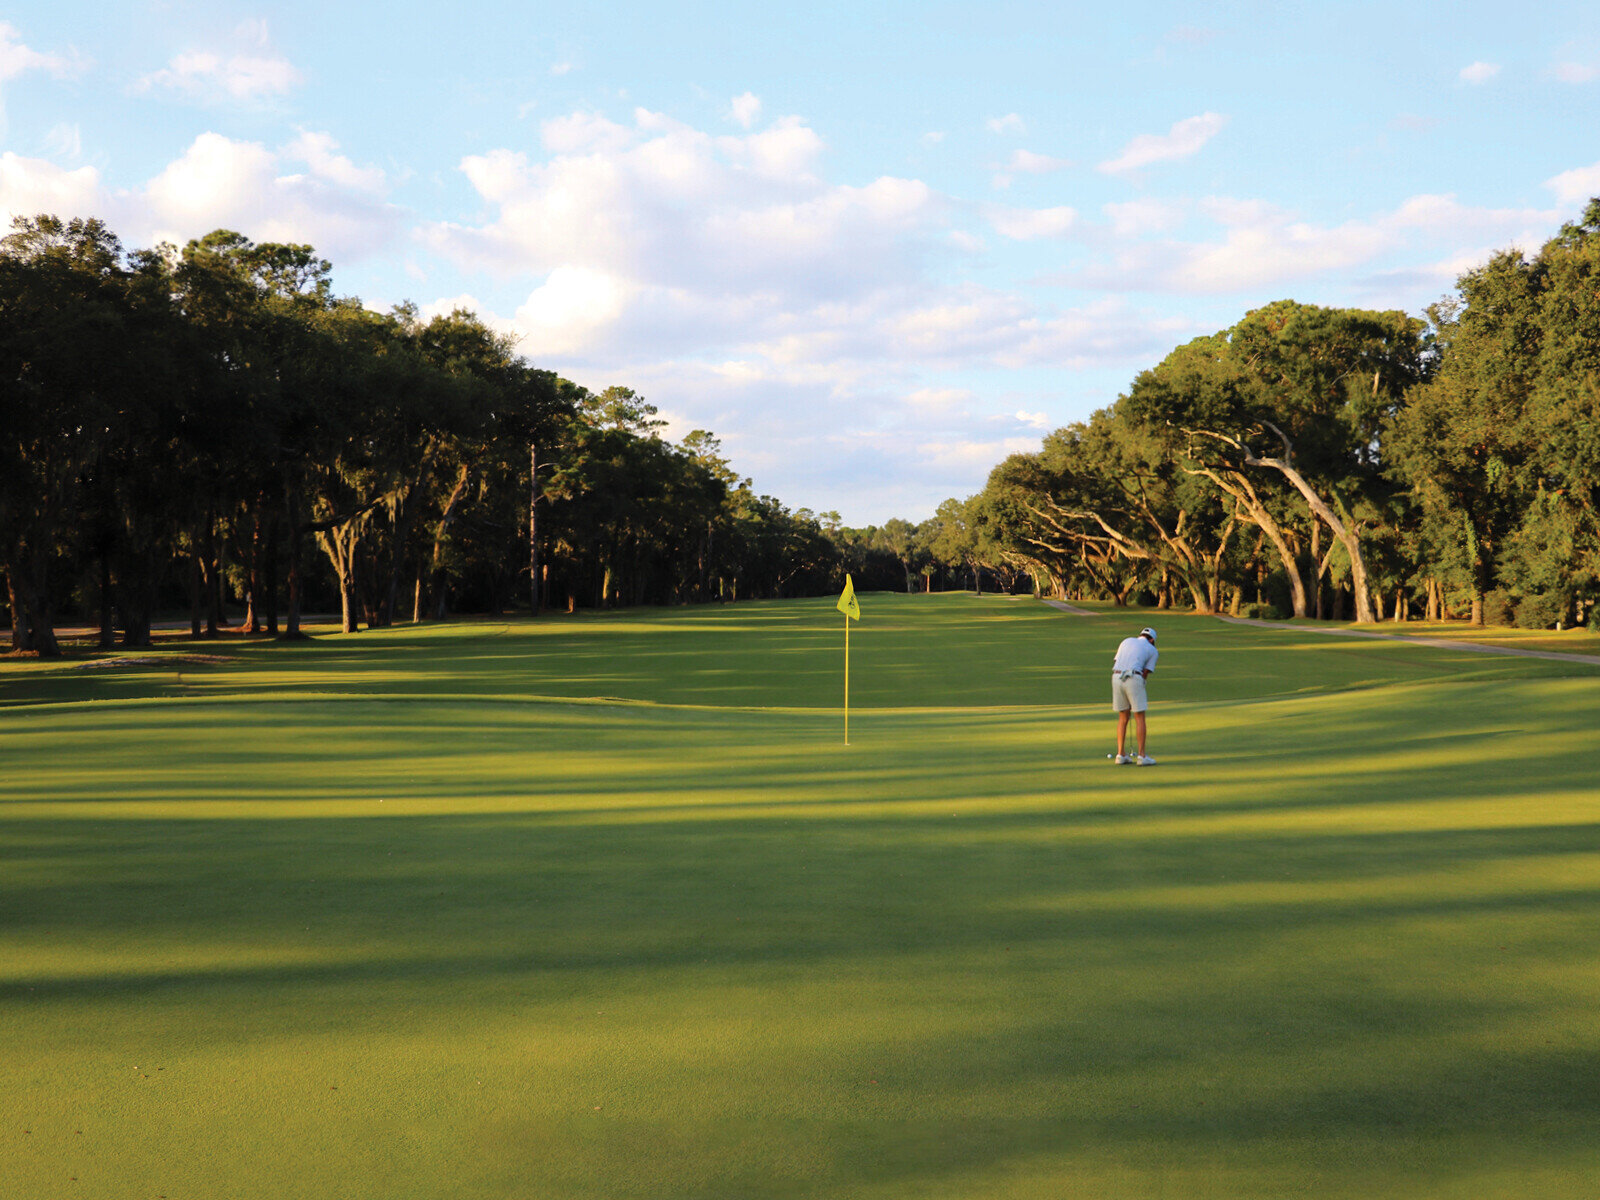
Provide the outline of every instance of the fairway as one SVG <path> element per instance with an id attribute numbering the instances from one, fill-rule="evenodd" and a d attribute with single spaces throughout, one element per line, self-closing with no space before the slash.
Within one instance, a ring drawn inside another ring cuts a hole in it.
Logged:
<path id="1" fill-rule="evenodd" d="M 168 642 L 130 666 L 0 662 L 0 1196 L 24 1198 L 524 1198 L 547 1200 L 999 1198 L 1593 1198 L 1600 1175 L 1600 660 L 1594 667 L 1252 627 L 1148 610 L 1069 616 L 1028 598 L 866 595 L 851 637 L 851 745 L 841 739 L 842 619 L 830 599 L 480 621 L 323 636 L 308 644 Z M 1110 766 L 1109 662 L 1117 641 L 1151 622 L 1162 634 L 1149 723 L 1154 769 Z"/>

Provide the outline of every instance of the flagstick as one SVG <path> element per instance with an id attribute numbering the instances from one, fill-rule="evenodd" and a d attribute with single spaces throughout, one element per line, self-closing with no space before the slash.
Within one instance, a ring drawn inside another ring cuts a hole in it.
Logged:
<path id="1" fill-rule="evenodd" d="M 849 633 L 850 619 L 849 614 L 844 614 L 845 636 L 844 696 L 844 745 L 849 746 L 848 728 L 849 724 L 848 716 L 849 712 L 848 700 L 849 696 Z"/>

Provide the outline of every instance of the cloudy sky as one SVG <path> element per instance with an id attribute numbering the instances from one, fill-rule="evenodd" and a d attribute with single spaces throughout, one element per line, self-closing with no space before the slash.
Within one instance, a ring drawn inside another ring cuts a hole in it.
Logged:
<path id="1" fill-rule="evenodd" d="M 23 0 L 0 7 L 0 211 L 102 216 L 132 248 L 230 227 L 256 240 L 308 241 L 335 264 L 335 288 L 380 309 L 410 299 L 429 312 L 464 305 L 519 336 L 527 358 L 594 389 L 627 383 L 660 407 L 673 436 L 708 427 L 758 490 L 855 524 L 927 517 L 942 498 L 974 493 L 998 459 L 1103 406 L 1174 346 L 1274 299 L 1419 311 L 1495 248 L 1538 245 L 1600 190 L 1600 20 L 1592 3 L 1151 3 L 1129 6 L 1027 3 L 437 3 Z"/>

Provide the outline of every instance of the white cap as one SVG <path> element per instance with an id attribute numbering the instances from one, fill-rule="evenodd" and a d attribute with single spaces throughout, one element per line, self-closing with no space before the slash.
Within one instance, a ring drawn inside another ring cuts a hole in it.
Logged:
<path id="1" fill-rule="evenodd" d="M 1140 636 L 1148 638 L 1153 644 L 1157 639 L 1157 635 L 1155 629 L 1146 627 L 1140 631 Z"/>

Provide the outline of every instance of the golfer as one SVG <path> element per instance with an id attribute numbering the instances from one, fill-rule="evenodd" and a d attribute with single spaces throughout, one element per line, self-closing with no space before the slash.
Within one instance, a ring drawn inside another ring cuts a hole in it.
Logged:
<path id="1" fill-rule="evenodd" d="M 1119 765 L 1131 764 L 1141 766 L 1155 765 L 1155 760 L 1146 754 L 1146 711 L 1147 707 L 1146 680 L 1153 671 L 1158 657 L 1156 632 L 1147 626 L 1136 636 L 1126 638 L 1119 644 L 1114 660 L 1112 678 L 1113 706 L 1118 718 L 1115 755 L 1107 755 Z M 1130 711 L 1136 721 L 1137 756 L 1125 753 L 1127 728 Z"/>

